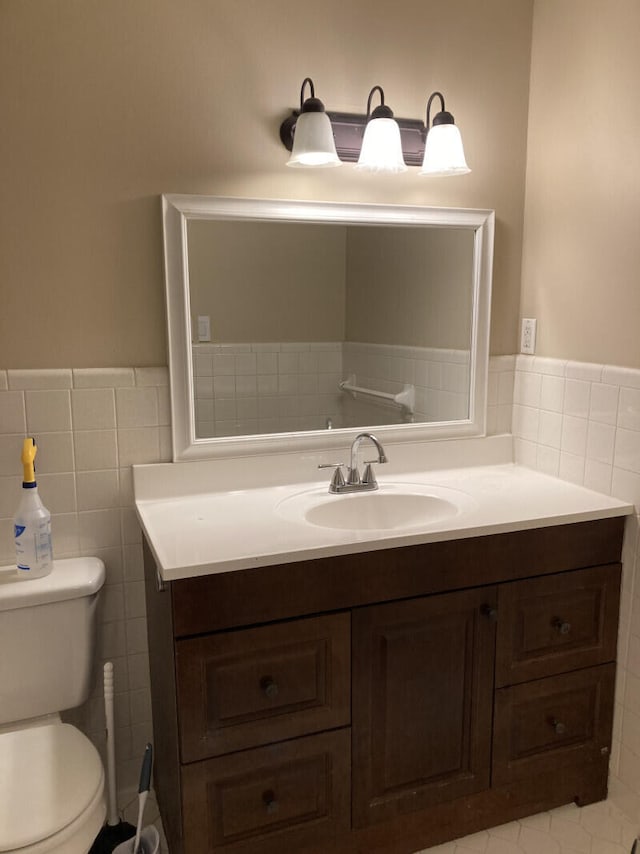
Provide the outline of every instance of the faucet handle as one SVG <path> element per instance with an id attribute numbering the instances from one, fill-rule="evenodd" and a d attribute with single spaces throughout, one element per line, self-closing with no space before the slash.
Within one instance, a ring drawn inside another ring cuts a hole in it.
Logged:
<path id="1" fill-rule="evenodd" d="M 338 491 L 340 488 L 345 486 L 345 481 L 342 470 L 345 464 L 343 463 L 326 463 L 317 465 L 319 469 L 332 468 L 335 470 L 331 480 L 329 488 L 329 492 L 333 493 Z"/>
<path id="2" fill-rule="evenodd" d="M 376 460 L 364 461 L 365 467 L 361 482 L 363 485 L 367 485 L 375 487 L 377 486 L 377 481 L 374 470 L 372 467 L 373 464 L 386 463 L 387 459 L 386 458 L 381 460 L 377 459 Z"/>
<path id="3" fill-rule="evenodd" d="M 365 467 L 361 482 L 363 485 L 377 486 L 377 482 L 376 478 L 375 473 L 372 467 L 372 462 L 378 462 L 376 461 L 372 461 L 370 462 L 365 462 Z"/>

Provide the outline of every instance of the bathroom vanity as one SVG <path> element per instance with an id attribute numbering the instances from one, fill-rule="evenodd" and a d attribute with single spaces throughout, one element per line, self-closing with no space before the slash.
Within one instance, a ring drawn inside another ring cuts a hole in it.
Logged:
<path id="1" fill-rule="evenodd" d="M 138 509 L 147 535 L 145 559 L 156 762 L 155 785 L 171 854 L 298 852 L 410 852 L 568 802 L 586 804 L 606 797 L 612 725 L 622 537 L 628 505 L 509 465 L 477 471 L 476 481 L 501 494 L 512 480 L 508 501 L 522 521 L 480 526 L 478 516 L 489 512 L 477 501 L 453 521 L 402 537 L 361 535 L 361 542 L 312 550 L 267 555 L 235 565 L 209 555 L 198 569 L 171 569 L 154 524 L 152 509 L 171 510 L 171 500 Z M 535 519 L 546 491 L 546 519 Z M 465 473 L 469 495 L 482 493 Z M 276 541 L 281 536 L 274 516 L 270 521 Z M 529 504 L 528 519 L 516 508 Z"/>
<path id="2" fill-rule="evenodd" d="M 605 797 L 611 742 L 623 527 L 633 506 L 513 464 L 511 436 L 485 437 L 494 220 L 493 211 L 175 196 L 162 197 L 174 465 L 134 466 L 135 505 L 143 529 L 156 765 L 154 783 L 171 854 L 410 853 L 570 801 L 585 804 Z M 360 479 L 356 428 L 377 426 L 373 466 Z M 198 350 L 195 322 L 201 316 L 223 322 L 210 348 Z M 342 494 L 361 482 L 374 490 L 367 494 Z M 290 328 L 271 309 L 287 304 Z M 371 407 L 400 401 L 400 413 Z M 328 341 L 335 351 L 327 361 L 320 356 Z M 318 482 L 317 466 L 335 469 Z M 331 309 L 330 293 L 347 314 Z"/>

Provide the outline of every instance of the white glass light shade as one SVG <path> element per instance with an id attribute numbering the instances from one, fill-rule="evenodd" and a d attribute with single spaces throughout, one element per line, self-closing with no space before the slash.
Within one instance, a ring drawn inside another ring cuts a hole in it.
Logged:
<path id="1" fill-rule="evenodd" d="M 332 127 L 329 118 L 325 112 L 302 112 L 296 121 L 291 156 L 286 165 L 293 167 L 332 167 L 342 165 L 336 151 Z"/>
<path id="2" fill-rule="evenodd" d="M 419 175 L 428 176 L 445 176 L 469 173 L 471 171 L 466 162 L 460 133 L 455 124 L 433 125 L 427 133 L 425 151 L 423 162 Z"/>
<path id="3" fill-rule="evenodd" d="M 370 120 L 366 126 L 361 151 L 355 168 L 364 171 L 394 173 L 404 172 L 408 169 L 403 158 L 399 124 L 392 118 L 376 118 Z"/>

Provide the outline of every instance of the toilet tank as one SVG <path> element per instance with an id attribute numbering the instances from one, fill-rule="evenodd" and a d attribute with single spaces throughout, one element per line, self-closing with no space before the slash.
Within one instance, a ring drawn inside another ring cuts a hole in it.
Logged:
<path id="1" fill-rule="evenodd" d="M 61 711 L 80 705 L 89 695 L 92 662 L 94 657 L 97 624 L 96 613 L 99 592 L 104 583 L 105 569 L 103 562 L 96 557 L 55 560 L 52 572 L 43 578 L 33 579 L 18 578 L 15 566 L 0 568 L 0 725 Z"/>

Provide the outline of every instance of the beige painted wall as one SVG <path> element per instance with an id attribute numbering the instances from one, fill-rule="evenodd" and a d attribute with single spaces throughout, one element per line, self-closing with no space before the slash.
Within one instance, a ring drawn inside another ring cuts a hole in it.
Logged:
<path id="1" fill-rule="evenodd" d="M 327 226 L 311 224 L 190 221 L 188 228 L 189 275 L 193 330 L 197 334 L 196 318 L 198 314 L 210 315 L 212 341 L 217 343 L 258 342 L 343 341 L 345 328 L 345 269 L 346 229 L 342 226 Z"/>
<path id="2" fill-rule="evenodd" d="M 396 229 L 376 230 L 376 240 L 372 241 L 367 227 L 349 230 L 347 242 L 347 340 L 368 342 L 454 349 L 470 349 L 474 237 L 473 231 L 457 229 Z"/>
<path id="3" fill-rule="evenodd" d="M 413 346 L 468 349 L 470 341 L 474 238 L 471 230 L 382 227 L 356 227 L 287 223 L 205 221 L 191 220 L 188 225 L 189 283 L 193 334 L 197 336 L 197 315 L 209 315 L 213 343 L 324 341 L 354 341 Z"/>
<path id="4" fill-rule="evenodd" d="M 323 0 L 311 5 L 289 0 L 5 0 L 0 3 L 0 100 L 2 104 L 0 234 L 0 365 L 5 368 L 147 365 L 166 362 L 159 193 L 170 192 L 496 208 L 497 225 L 492 352 L 513 352 L 518 311 L 526 122 L 532 0 L 399 0 L 392 7 L 382 0 Z M 350 167 L 314 172 L 287 169 L 277 132 L 281 119 L 297 104 L 301 80 L 312 74 L 318 94 L 334 110 L 363 111 L 370 87 L 381 83 L 397 116 L 422 117 L 429 92 L 441 88 L 463 132 L 472 175 L 454 179 L 419 179 L 415 168 L 397 178 L 356 174 Z"/>
<path id="5" fill-rule="evenodd" d="M 536 0 L 534 21 L 521 314 L 538 318 L 538 355 L 640 367 L 640 241 L 637 236 L 640 219 L 640 50 L 640 4 L 633 0 Z"/>

